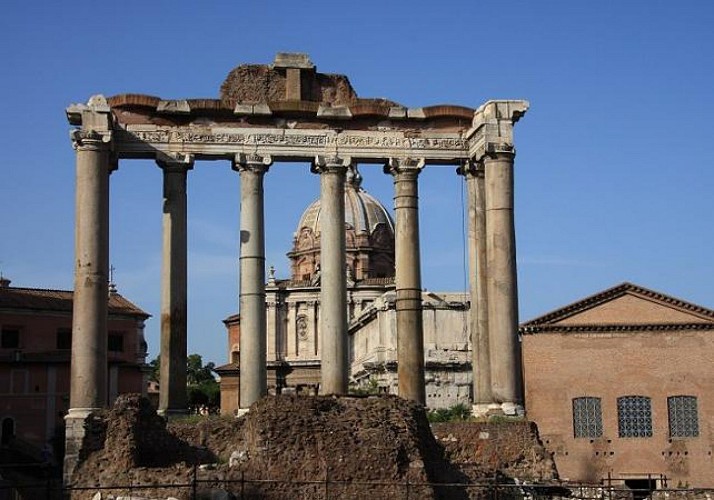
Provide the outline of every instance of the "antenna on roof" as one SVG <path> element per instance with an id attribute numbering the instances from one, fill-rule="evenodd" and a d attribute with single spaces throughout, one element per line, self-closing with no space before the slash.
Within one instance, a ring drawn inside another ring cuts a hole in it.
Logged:
<path id="1" fill-rule="evenodd" d="M 111 265 L 109 269 L 109 279 L 108 288 L 109 294 L 110 296 L 118 293 L 117 290 L 116 284 L 114 282 L 114 272 L 116 268 L 112 265 Z"/>

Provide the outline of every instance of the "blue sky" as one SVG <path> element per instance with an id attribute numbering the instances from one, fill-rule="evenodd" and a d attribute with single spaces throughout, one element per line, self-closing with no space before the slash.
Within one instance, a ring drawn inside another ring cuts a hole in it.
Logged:
<path id="1" fill-rule="evenodd" d="M 169 98 L 214 97 L 229 70 L 242 63 L 270 63 L 278 51 L 306 51 L 321 72 L 346 73 L 361 97 L 386 97 L 412 107 L 449 103 L 476 107 L 488 99 L 529 99 L 532 108 L 516 128 L 516 212 L 521 320 L 526 320 L 623 281 L 631 281 L 714 309 L 712 216 L 714 207 L 714 98 L 714 2 L 704 1 L 524 1 L 356 2 L 227 2 L 211 1 L 33 2 L 5 0 L 0 18 L 0 105 L 4 115 L 0 128 L 3 155 L 0 164 L 0 269 L 16 286 L 72 288 L 73 268 L 74 161 L 64 109 L 95 94 L 143 93 Z M 198 162 L 189 176 L 189 350 L 220 364 L 226 361 L 226 334 L 221 320 L 237 310 L 238 175 L 224 162 Z M 111 258 L 119 291 L 155 316 L 146 324 L 151 356 L 157 354 L 160 303 L 161 171 L 152 162 L 124 161 L 111 177 Z M 465 289 L 462 182 L 451 167 L 428 167 L 420 181 L 423 285 L 433 291 Z M 267 259 L 283 278 L 288 274 L 287 252 L 301 211 L 319 194 L 318 180 L 303 164 L 274 165 L 266 177 Z M 392 181 L 375 166 L 364 166 L 365 188 L 391 207 Z"/>

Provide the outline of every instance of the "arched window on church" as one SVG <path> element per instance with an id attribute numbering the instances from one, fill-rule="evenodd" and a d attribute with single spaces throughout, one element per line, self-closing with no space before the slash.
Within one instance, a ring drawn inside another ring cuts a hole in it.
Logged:
<path id="1" fill-rule="evenodd" d="M 572 399 L 573 409 L 573 416 L 574 438 L 594 438 L 601 437 L 603 433 L 601 403 L 601 399 L 596 397 L 581 397 Z"/>

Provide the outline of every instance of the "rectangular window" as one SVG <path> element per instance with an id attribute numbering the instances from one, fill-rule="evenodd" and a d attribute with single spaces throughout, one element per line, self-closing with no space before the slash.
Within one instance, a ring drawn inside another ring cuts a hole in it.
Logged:
<path id="1" fill-rule="evenodd" d="M 625 396 L 617 399 L 618 419 L 619 437 L 623 438 L 634 437 L 652 437 L 652 418 L 651 401 L 649 397 L 641 396 Z"/>
<path id="2" fill-rule="evenodd" d="M 71 329 L 63 328 L 57 330 L 56 343 L 56 348 L 59 350 L 67 350 L 71 349 L 72 337 L 72 333 Z"/>
<path id="3" fill-rule="evenodd" d="M 693 396 L 674 396 L 668 398 L 669 432 L 671 438 L 681 438 L 696 437 L 699 435 L 697 401 L 697 398 Z"/>
<path id="4" fill-rule="evenodd" d="M 2 328 L 0 335 L 0 347 L 4 349 L 15 349 L 20 347 L 20 330 L 17 328 Z"/>
<path id="5" fill-rule="evenodd" d="M 123 343 L 123 335 L 120 333 L 110 333 L 108 339 L 108 352 L 123 352 L 124 348 Z"/>
<path id="6" fill-rule="evenodd" d="M 603 430 L 602 425 L 601 399 L 594 397 L 582 397 L 572 399 L 573 409 L 574 438 L 593 438 L 602 437 Z"/>

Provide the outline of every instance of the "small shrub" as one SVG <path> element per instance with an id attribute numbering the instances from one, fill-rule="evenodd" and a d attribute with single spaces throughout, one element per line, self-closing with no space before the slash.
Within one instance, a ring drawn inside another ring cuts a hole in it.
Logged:
<path id="1" fill-rule="evenodd" d="M 433 423 L 446 422 L 456 422 L 469 420 L 471 416 L 470 408 L 466 404 L 460 403 L 447 409 L 443 408 L 429 411 L 427 415 L 428 420 Z"/>

